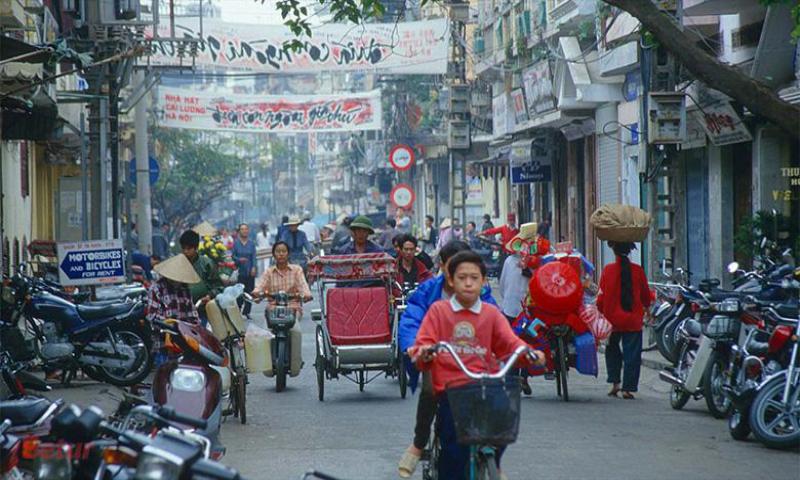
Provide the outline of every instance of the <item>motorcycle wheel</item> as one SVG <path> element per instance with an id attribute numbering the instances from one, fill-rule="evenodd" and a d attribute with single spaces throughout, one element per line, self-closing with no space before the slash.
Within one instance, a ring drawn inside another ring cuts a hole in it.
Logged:
<path id="1" fill-rule="evenodd" d="M 657 348 L 660 354 L 667 360 L 673 364 L 677 362 L 678 358 L 676 354 L 678 350 L 676 338 L 677 329 L 681 321 L 681 318 L 676 317 L 665 324 L 657 338 Z"/>
<path id="2" fill-rule="evenodd" d="M 152 367 L 153 360 L 146 343 L 140 334 L 131 330 L 117 330 L 112 332 L 114 338 L 106 338 L 112 342 L 121 342 L 133 348 L 137 353 L 137 359 L 132 369 L 127 371 L 123 369 L 116 369 L 104 367 L 97 367 L 98 371 L 104 378 L 106 382 L 116 386 L 131 386 L 142 382 L 148 375 Z"/>
<path id="3" fill-rule="evenodd" d="M 739 441 L 743 441 L 747 439 L 751 432 L 749 424 L 749 420 L 747 415 L 734 409 L 728 419 L 728 424 L 729 432 L 732 438 Z"/>
<path id="4" fill-rule="evenodd" d="M 696 353 L 685 344 L 681 348 L 681 352 L 674 372 L 685 382 L 686 377 L 693 362 Z M 691 397 L 691 394 L 678 385 L 672 385 L 670 392 L 670 404 L 673 409 L 677 410 L 681 410 L 686 404 Z"/>
<path id="5" fill-rule="evenodd" d="M 690 394 L 684 391 L 681 387 L 677 386 L 672 386 L 670 393 L 670 404 L 673 409 L 677 410 L 681 410 L 686 404 L 690 398 Z"/>
<path id="6" fill-rule="evenodd" d="M 766 383 L 757 394 L 750 409 L 749 425 L 755 438 L 769 448 L 780 449 L 797 448 L 800 444 L 800 386 L 793 385 L 789 397 L 789 403 L 791 407 L 788 412 L 784 411 L 782 403 L 782 397 L 787 376 L 781 376 L 773 379 Z"/>
<path id="7" fill-rule="evenodd" d="M 276 344 L 276 363 L 275 367 L 276 373 L 276 391 L 281 392 L 286 388 L 287 366 L 288 360 L 286 354 L 286 345 L 285 341 L 278 341 Z"/>
<path id="8" fill-rule="evenodd" d="M 728 362 L 724 355 L 717 351 L 713 351 L 707 367 L 703 375 L 702 384 L 703 394 L 708 408 L 713 417 L 719 419 L 727 418 L 732 408 L 732 401 L 722 392 L 722 387 Z"/>

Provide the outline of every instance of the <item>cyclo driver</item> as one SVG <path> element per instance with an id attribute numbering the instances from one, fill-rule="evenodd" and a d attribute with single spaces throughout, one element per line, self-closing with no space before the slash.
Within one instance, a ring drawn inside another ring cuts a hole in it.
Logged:
<path id="1" fill-rule="evenodd" d="M 441 300 L 432 305 L 424 319 L 415 343 L 408 351 L 420 370 L 431 370 L 434 393 L 438 401 L 439 433 L 441 452 L 438 468 L 439 478 L 452 479 L 466 479 L 469 460 L 469 447 L 457 443 L 453 418 L 445 391 L 447 387 L 468 382 L 469 380 L 449 353 L 433 353 L 432 347 L 442 340 L 457 347 L 461 359 L 468 369 L 476 373 L 498 371 L 498 359 L 508 358 L 518 347 L 526 347 L 526 343 L 515 335 L 506 319 L 495 306 L 483 303 L 480 299 L 481 290 L 486 280 L 486 268 L 480 256 L 472 251 L 464 251 L 455 255 L 448 263 L 449 282 L 455 293 L 449 300 Z M 545 355 L 534 350 L 535 362 L 528 356 L 520 358 L 521 366 L 544 363 Z M 503 449 L 498 449 L 497 458 L 498 467 Z"/>

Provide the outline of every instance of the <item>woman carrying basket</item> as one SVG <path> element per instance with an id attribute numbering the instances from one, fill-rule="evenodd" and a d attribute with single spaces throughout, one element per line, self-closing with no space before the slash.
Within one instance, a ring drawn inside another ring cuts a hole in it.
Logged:
<path id="1" fill-rule="evenodd" d="M 470 250 L 456 254 L 448 263 L 448 281 L 455 294 L 448 300 L 441 300 L 432 305 L 424 319 L 415 343 L 408 351 L 419 369 L 431 371 L 434 392 L 438 400 L 438 429 L 441 446 L 441 454 L 438 467 L 439 478 L 452 479 L 466 479 L 470 452 L 469 447 L 457 443 L 454 421 L 446 393 L 447 388 L 467 383 L 468 379 L 448 352 L 435 354 L 432 347 L 442 340 L 455 346 L 462 361 L 473 372 L 498 371 L 498 359 L 505 359 L 519 347 L 526 347 L 525 343 L 514 334 L 505 318 L 496 307 L 481 302 L 480 297 L 481 290 L 486 280 L 486 268 L 480 256 Z M 544 355 L 535 351 L 537 362 L 544 362 Z M 519 363 L 532 364 L 530 356 L 525 358 Z M 500 448 L 497 457 L 498 468 L 501 452 Z"/>

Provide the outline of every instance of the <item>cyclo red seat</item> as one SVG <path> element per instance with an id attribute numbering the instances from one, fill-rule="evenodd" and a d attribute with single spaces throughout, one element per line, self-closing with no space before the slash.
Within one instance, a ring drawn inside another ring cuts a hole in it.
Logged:
<path id="1" fill-rule="evenodd" d="M 332 345 L 337 346 L 375 344 L 391 344 L 392 336 L 391 326 L 389 320 L 389 310 L 387 289 L 383 287 L 348 287 L 346 288 L 332 288 L 327 291 L 327 326 Z"/>

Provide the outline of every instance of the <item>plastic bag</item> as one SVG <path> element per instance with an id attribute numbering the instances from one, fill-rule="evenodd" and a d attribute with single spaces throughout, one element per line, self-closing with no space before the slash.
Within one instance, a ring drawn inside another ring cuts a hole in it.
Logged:
<path id="1" fill-rule="evenodd" d="M 591 304 L 581 306 L 579 310 L 580 319 L 585 323 L 589 330 L 595 338 L 597 342 L 607 339 L 613 331 L 613 327 L 611 324 L 597 308 L 596 305 Z"/>
<path id="2" fill-rule="evenodd" d="M 236 305 L 236 302 L 239 296 L 241 296 L 244 292 L 244 285 L 240 284 L 236 284 L 225 288 L 222 293 L 217 295 L 216 299 L 222 309 L 226 309 Z"/>

